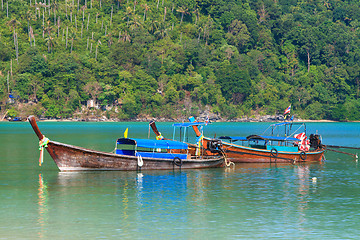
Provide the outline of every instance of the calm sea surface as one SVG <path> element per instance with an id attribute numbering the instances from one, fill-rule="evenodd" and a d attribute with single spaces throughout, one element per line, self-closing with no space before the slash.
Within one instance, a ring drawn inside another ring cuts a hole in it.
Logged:
<path id="1" fill-rule="evenodd" d="M 218 169 L 175 171 L 113 172 L 59 172 L 51 157 L 45 152 L 43 166 L 38 166 L 39 151 L 38 140 L 28 122 L 18 123 L 0 122 L 0 239 L 154 239 L 360 239 L 360 166 L 351 156 L 332 152 L 326 152 L 326 161 L 319 163 L 295 165 L 239 164 L 233 169 Z M 45 136 L 52 140 L 108 152 L 114 149 L 116 139 L 123 136 L 125 129 L 129 127 L 129 137 L 147 138 L 149 133 L 148 123 L 102 123 L 38 122 L 39 126 Z M 324 144 L 360 147 L 360 123 L 307 123 L 307 133 L 316 132 L 322 135 Z M 261 134 L 268 127 L 268 123 L 212 123 L 204 129 L 205 136 L 240 135 Z M 165 137 L 171 137 L 173 132 L 172 123 L 158 123 L 158 128 Z M 149 137 L 155 139 L 152 131 Z"/>

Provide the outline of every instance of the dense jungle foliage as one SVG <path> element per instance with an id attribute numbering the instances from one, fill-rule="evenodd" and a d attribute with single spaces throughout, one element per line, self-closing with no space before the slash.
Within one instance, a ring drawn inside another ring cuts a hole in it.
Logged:
<path id="1" fill-rule="evenodd" d="M 282 114 L 285 108 L 292 103 L 292 112 L 305 119 L 360 120 L 359 78 L 360 70 L 360 2 L 356 0 L 154 0 L 45 0 L 38 2 L 34 0 L 1 0 L 0 19 L 0 97 L 3 112 L 6 107 L 14 116 L 21 106 L 26 106 L 26 112 L 49 118 L 69 118 L 80 112 L 84 114 L 88 100 L 93 100 L 108 117 L 131 119 L 144 116 L 170 118 L 180 116 L 196 115 L 205 110 L 229 119 L 258 114 Z M 8 101 L 9 91 L 14 98 L 15 104 Z"/>

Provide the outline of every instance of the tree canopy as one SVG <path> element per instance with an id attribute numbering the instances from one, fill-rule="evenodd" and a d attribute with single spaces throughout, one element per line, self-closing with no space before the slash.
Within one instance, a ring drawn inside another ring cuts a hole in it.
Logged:
<path id="1" fill-rule="evenodd" d="M 34 0 L 0 1 L 0 101 L 6 109 L 16 109 L 18 105 L 32 103 L 33 107 L 26 112 L 42 117 L 55 118 L 66 118 L 88 113 L 87 102 L 92 101 L 100 109 L 95 113 L 126 120 L 141 117 L 158 117 L 175 118 L 179 116 L 197 115 L 207 109 L 226 118 L 235 118 L 257 114 L 280 114 L 290 104 L 299 117 L 310 119 L 327 119 L 343 121 L 360 120 L 359 78 L 360 70 L 360 5 L 358 1 L 254 0 L 178 0 L 174 1 L 116 0 L 45 0 L 38 2 Z M 9 94 L 16 96 L 15 105 L 7 102 Z"/>

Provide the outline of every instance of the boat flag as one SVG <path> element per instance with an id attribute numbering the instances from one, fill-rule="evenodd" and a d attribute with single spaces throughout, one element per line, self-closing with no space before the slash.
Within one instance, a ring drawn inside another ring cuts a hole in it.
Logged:
<path id="1" fill-rule="evenodd" d="M 307 141 L 307 135 L 306 137 L 305 132 L 297 134 L 295 134 L 294 137 L 300 140 L 299 146 L 298 146 L 300 151 L 309 151 L 310 145 L 309 145 L 310 143 L 308 139 Z"/>
<path id="2" fill-rule="evenodd" d="M 291 107 L 291 103 L 288 108 L 285 109 L 284 114 L 285 115 L 288 113 L 290 113 Z"/>
<path id="3" fill-rule="evenodd" d="M 209 117 L 208 114 L 205 121 L 205 125 L 208 125 L 206 124 L 210 123 Z"/>
<path id="4" fill-rule="evenodd" d="M 128 128 L 127 128 L 124 133 L 124 138 L 127 138 L 128 136 Z"/>

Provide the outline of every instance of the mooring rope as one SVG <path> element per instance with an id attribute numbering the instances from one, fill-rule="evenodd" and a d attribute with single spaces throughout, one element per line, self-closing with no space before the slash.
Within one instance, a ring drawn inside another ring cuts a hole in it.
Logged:
<path id="1" fill-rule="evenodd" d="M 222 154 L 225 160 L 225 163 L 226 167 L 230 167 L 231 165 L 235 166 L 234 162 L 231 161 L 227 159 L 227 158 L 223 150 L 221 149 L 220 151 Z"/>
<path id="2" fill-rule="evenodd" d="M 43 137 L 39 142 L 40 157 L 39 158 L 39 166 L 41 166 L 43 162 L 43 159 L 44 147 L 47 148 L 48 146 L 48 144 L 50 140 L 44 136 Z"/>

